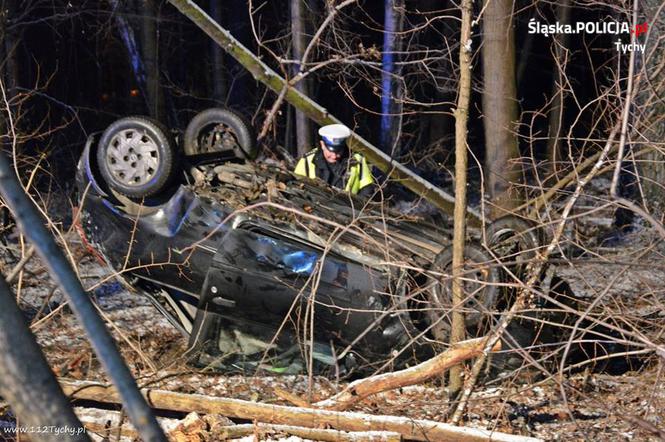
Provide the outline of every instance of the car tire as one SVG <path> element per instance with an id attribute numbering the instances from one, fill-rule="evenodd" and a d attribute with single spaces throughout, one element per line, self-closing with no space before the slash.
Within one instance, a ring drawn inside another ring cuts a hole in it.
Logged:
<path id="1" fill-rule="evenodd" d="M 534 223 L 526 219 L 511 215 L 507 215 L 496 220 L 488 225 L 485 232 L 486 245 L 488 249 L 493 251 L 500 259 L 512 262 L 507 267 L 513 274 L 519 278 L 525 276 L 528 263 L 534 258 L 542 243 L 542 233 L 539 227 Z M 506 280 L 513 281 L 512 277 L 506 275 Z"/>
<path id="2" fill-rule="evenodd" d="M 473 244 L 466 244 L 464 251 L 465 265 L 464 263 L 465 292 L 472 294 L 465 303 L 466 314 L 465 319 L 466 328 L 479 331 L 491 317 L 496 306 L 499 293 L 500 274 L 496 266 L 492 266 L 492 259 L 480 246 Z M 435 283 L 429 291 L 428 297 L 429 304 L 428 315 L 432 333 L 437 340 L 445 342 L 448 340 L 450 333 L 452 301 L 452 280 Z M 433 263 L 432 270 L 448 274 L 452 274 L 452 267 L 453 251 L 452 247 L 447 247 L 437 255 Z M 441 319 L 442 314 L 449 317 Z M 478 282 L 468 281 L 475 278 Z"/>
<path id="3" fill-rule="evenodd" d="M 113 123 L 105 130 L 100 139 L 97 151 L 97 161 L 100 172 L 103 178 L 112 190 L 131 198 L 140 198 L 155 195 L 164 189 L 174 174 L 176 159 L 175 145 L 167 130 L 157 122 L 146 117 L 134 116 L 120 119 Z"/>
<path id="4" fill-rule="evenodd" d="M 187 126 L 184 137 L 184 151 L 187 156 L 209 153 L 231 151 L 239 159 L 253 159 L 257 156 L 256 138 L 249 122 L 242 116 L 230 110 L 221 108 L 212 108 L 201 112 L 195 116 Z"/>

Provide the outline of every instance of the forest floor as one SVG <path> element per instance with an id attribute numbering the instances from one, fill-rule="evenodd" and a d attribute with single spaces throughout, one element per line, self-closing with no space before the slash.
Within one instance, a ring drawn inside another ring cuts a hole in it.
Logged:
<path id="1" fill-rule="evenodd" d="M 550 374 L 528 370 L 507 373 L 486 382 L 472 396 L 464 425 L 551 440 L 657 440 L 648 425 L 665 430 L 665 385 L 662 360 L 647 354 L 647 358 L 634 365 L 624 362 L 620 366 L 600 364 L 560 377 L 556 367 L 546 367 Z M 108 323 L 124 357 L 141 385 L 187 393 L 194 393 L 289 405 L 274 392 L 277 387 L 314 401 L 330 397 L 346 384 L 315 376 L 311 385 L 308 376 L 248 376 L 219 374 L 200 371 L 186 365 L 182 357 L 187 341 L 141 294 L 129 292 L 111 276 L 111 270 L 97 261 L 72 233 L 68 236 L 81 278 Z M 641 227 L 622 240 L 622 246 L 602 249 L 602 256 L 591 251 L 558 265 L 557 273 L 567 281 L 577 296 L 605 304 L 609 315 L 624 312 L 629 319 L 637 311 L 642 311 L 655 326 L 637 330 L 634 321 L 625 326 L 635 333 L 653 333 L 644 337 L 663 345 L 662 326 L 665 309 L 665 247 L 648 228 Z M 79 324 L 37 258 L 33 258 L 26 266 L 16 288 L 21 306 L 25 312 L 51 365 L 58 376 L 77 380 L 108 381 Z M 351 411 L 445 421 L 448 401 L 444 388 L 437 381 L 377 395 L 356 405 Z M 79 407 L 79 415 L 86 416 L 94 412 Z M 5 260 L 5 272 L 14 264 L 10 260 Z M 10 418 L 5 409 L 5 421 Z"/>

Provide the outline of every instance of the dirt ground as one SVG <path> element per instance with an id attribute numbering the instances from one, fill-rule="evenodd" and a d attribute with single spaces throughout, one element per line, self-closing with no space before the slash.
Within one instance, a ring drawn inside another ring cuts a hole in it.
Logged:
<path id="1" fill-rule="evenodd" d="M 532 367 L 502 373 L 486 381 L 472 396 L 465 425 L 552 440 L 636 440 L 657 440 L 655 429 L 665 432 L 665 402 L 664 361 L 642 346 L 643 353 L 628 360 L 619 357 L 620 363 L 598 362 L 561 375 L 556 365 L 545 365 L 539 369 Z M 141 294 L 128 291 L 111 276 L 111 271 L 85 250 L 73 232 L 68 238 L 82 280 L 111 328 L 124 356 L 141 385 L 182 392 L 220 396 L 279 404 L 287 404 L 273 392 L 278 387 L 314 401 L 331 396 L 346 384 L 315 376 L 311 385 L 307 376 L 247 376 L 218 374 L 196 370 L 186 365 L 182 357 L 187 341 Z M 665 247 L 648 228 L 641 226 L 614 249 L 571 250 L 568 262 L 557 263 L 557 274 L 563 278 L 582 301 L 582 306 L 600 320 L 628 332 L 618 338 L 663 346 L 663 321 L 665 314 Z M 108 381 L 75 317 L 39 262 L 35 257 L 26 266 L 17 286 L 18 298 L 52 367 L 59 376 L 81 380 Z M 445 390 L 435 381 L 424 385 L 408 387 L 382 394 L 361 403 L 351 410 L 443 421 L 449 405 Z M 16 262 L 5 257 L 5 272 Z M 83 416 L 90 411 L 78 410 Z M 5 421 L 10 418 L 5 409 Z"/>

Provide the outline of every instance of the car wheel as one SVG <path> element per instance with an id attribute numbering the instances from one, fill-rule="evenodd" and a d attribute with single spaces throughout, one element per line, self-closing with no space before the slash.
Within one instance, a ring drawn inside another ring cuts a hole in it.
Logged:
<path id="1" fill-rule="evenodd" d="M 513 274 L 519 278 L 525 275 L 528 263 L 536 256 L 537 251 L 541 245 L 541 232 L 537 225 L 528 220 L 511 215 L 500 218 L 489 224 L 486 230 L 485 237 L 488 249 L 492 250 L 501 260 L 511 263 L 506 266 Z M 506 278 L 512 281 L 511 277 Z"/>
<path id="2" fill-rule="evenodd" d="M 116 121 L 107 128 L 100 139 L 97 152 L 97 161 L 101 175 L 112 190 L 132 198 L 139 198 L 153 195 L 161 191 L 172 177 L 175 167 L 175 149 L 173 141 L 166 130 L 158 123 L 145 117 L 128 117 Z"/>
<path id="3" fill-rule="evenodd" d="M 465 300 L 463 307 L 465 314 L 465 324 L 468 329 L 480 330 L 491 317 L 496 305 L 499 289 L 500 278 L 498 269 L 492 265 L 492 258 L 476 244 L 466 244 L 464 251 L 464 266 L 463 285 Z M 449 339 L 452 319 L 452 279 L 443 277 L 441 281 L 436 282 L 431 288 L 428 293 L 429 302 L 428 315 L 432 333 L 438 341 L 445 342 Z M 453 251 L 451 246 L 441 252 L 434 260 L 432 270 L 449 275 L 452 273 L 452 267 Z"/>
<path id="4" fill-rule="evenodd" d="M 187 156 L 209 153 L 215 153 L 232 152 L 238 159 L 252 159 L 256 157 L 257 151 L 254 133 L 248 121 L 238 114 L 230 110 L 219 108 L 211 108 L 196 115 L 187 126 L 184 137 L 184 151 Z"/>

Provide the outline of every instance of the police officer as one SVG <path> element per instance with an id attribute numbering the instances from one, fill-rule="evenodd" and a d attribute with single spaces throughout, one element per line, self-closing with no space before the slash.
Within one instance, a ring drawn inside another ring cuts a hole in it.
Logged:
<path id="1" fill-rule="evenodd" d="M 372 195 L 374 180 L 371 170 L 364 157 L 357 153 L 350 154 L 346 142 L 352 133 L 349 128 L 341 124 L 333 124 L 321 127 L 318 132 L 321 138 L 319 147 L 314 149 L 303 156 L 297 164 L 294 172 L 299 175 L 314 179 L 315 178 L 321 179 L 329 185 L 363 197 L 368 197 Z"/>

